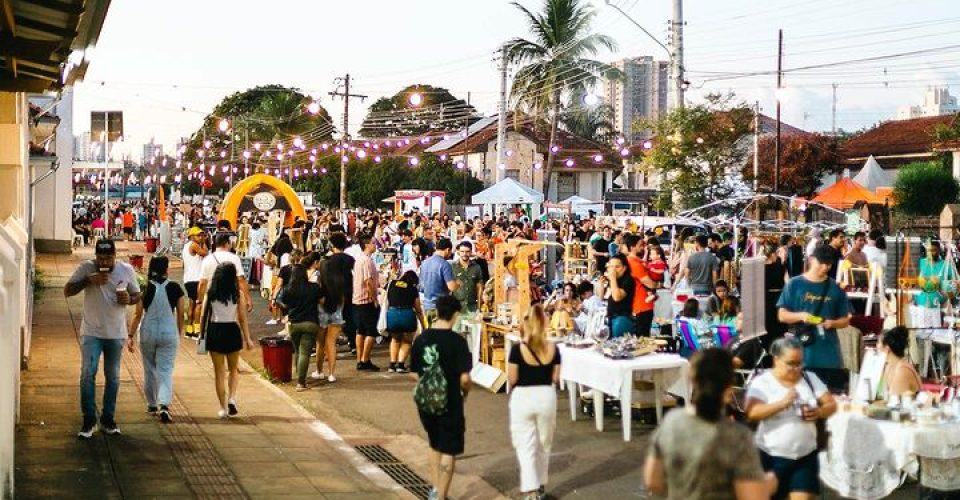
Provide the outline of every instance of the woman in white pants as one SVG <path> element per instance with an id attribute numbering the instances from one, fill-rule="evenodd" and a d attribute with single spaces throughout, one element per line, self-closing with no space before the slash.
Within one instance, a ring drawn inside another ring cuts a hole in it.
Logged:
<path id="1" fill-rule="evenodd" d="M 516 451 L 520 468 L 520 488 L 524 499 L 539 499 L 543 497 L 548 477 L 549 460 L 556 420 L 557 397 L 554 387 L 559 378 L 561 358 L 556 346 L 546 340 L 547 319 L 542 306 L 538 304 L 529 309 L 523 320 L 523 341 L 509 352 L 508 376 L 512 389 L 510 404 L 510 426 L 513 445 Z"/>

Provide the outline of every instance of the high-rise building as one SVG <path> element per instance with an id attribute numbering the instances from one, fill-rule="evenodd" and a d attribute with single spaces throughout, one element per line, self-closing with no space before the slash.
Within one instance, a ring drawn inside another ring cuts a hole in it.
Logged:
<path id="1" fill-rule="evenodd" d="M 81 161 L 94 161 L 95 154 L 90 132 L 84 132 L 79 135 L 74 137 L 74 159 Z"/>
<path id="2" fill-rule="evenodd" d="M 143 152 L 142 161 L 147 162 L 151 158 L 157 157 L 163 155 L 163 148 L 162 144 L 155 143 L 155 139 L 151 138 L 150 142 L 143 145 Z"/>
<path id="3" fill-rule="evenodd" d="M 655 60 L 650 55 L 620 60 L 611 64 L 622 71 L 624 79 L 616 80 L 605 79 L 603 83 L 605 101 L 614 108 L 614 125 L 630 142 L 637 142 L 649 137 L 649 131 L 635 130 L 633 125 L 639 120 L 657 118 L 667 111 L 669 80 L 669 62 Z"/>
<path id="4" fill-rule="evenodd" d="M 917 106 L 911 106 L 907 105 L 898 107 L 898 120 L 937 116 L 960 112 L 960 108 L 956 97 L 950 95 L 949 90 L 945 87 L 930 86 L 927 90 L 925 96 L 923 105 Z"/>

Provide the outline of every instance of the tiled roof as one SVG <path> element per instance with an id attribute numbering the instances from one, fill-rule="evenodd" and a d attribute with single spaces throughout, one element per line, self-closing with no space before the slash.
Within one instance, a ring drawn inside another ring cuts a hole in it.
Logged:
<path id="1" fill-rule="evenodd" d="M 939 125 L 951 126 L 957 119 L 957 115 L 950 114 L 933 117 L 926 117 L 904 120 L 896 120 L 883 123 L 850 139 L 840 146 L 841 164 L 854 163 L 858 164 L 871 155 L 876 156 L 884 164 L 882 157 L 887 156 L 931 153 L 934 149 L 934 140 L 932 134 L 935 127 Z"/>
<path id="2" fill-rule="evenodd" d="M 759 117 L 761 134 L 776 134 L 776 122 L 775 118 L 772 118 L 761 113 Z M 802 135 L 810 134 L 808 132 L 788 124 L 782 121 L 780 122 L 781 128 L 781 136 Z"/>

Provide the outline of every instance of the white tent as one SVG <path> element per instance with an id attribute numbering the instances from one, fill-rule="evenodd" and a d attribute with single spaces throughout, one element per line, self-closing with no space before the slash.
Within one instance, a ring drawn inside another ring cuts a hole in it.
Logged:
<path id="1" fill-rule="evenodd" d="M 871 191 L 875 191 L 879 187 L 892 187 L 894 184 L 894 177 L 882 168 L 871 154 L 860 171 L 853 179 L 857 183 Z"/>
<path id="2" fill-rule="evenodd" d="M 505 178 L 492 186 L 471 197 L 472 204 L 486 205 L 538 204 L 543 202 L 544 198 L 542 193 L 531 188 L 523 185 L 511 178 Z"/>
<path id="3" fill-rule="evenodd" d="M 574 195 L 562 201 L 561 203 L 573 205 L 592 204 L 597 203 L 588 199 L 587 199 L 580 196 Z"/>

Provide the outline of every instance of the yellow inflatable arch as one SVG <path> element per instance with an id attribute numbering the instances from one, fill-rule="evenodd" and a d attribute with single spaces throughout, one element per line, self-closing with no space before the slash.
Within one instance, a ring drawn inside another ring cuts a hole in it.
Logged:
<path id="1" fill-rule="evenodd" d="M 306 214 L 303 205 L 293 189 L 285 182 L 273 176 L 264 174 L 255 174 L 240 181 L 227 193 L 218 216 L 220 220 L 229 220 L 232 229 L 237 230 L 237 221 L 240 213 L 249 211 L 254 212 L 269 212 L 276 209 L 285 210 L 286 216 L 284 223 L 284 227 L 290 227 L 297 216 L 306 219 Z"/>

